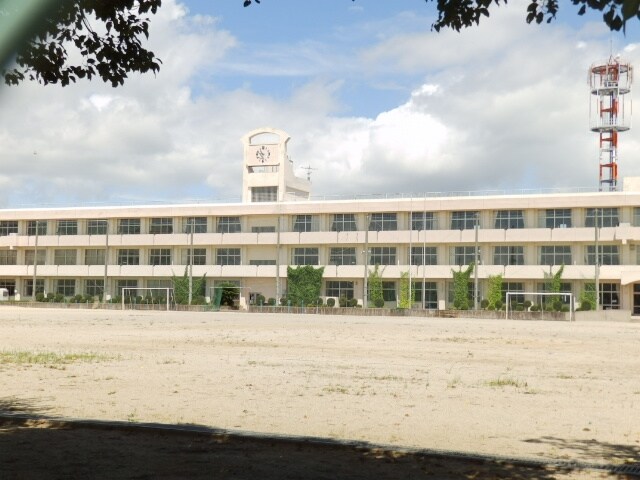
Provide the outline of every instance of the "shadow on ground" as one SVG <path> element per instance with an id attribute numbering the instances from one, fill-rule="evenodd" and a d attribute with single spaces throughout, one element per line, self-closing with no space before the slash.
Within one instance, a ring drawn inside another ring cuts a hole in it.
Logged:
<path id="1" fill-rule="evenodd" d="M 627 478 L 623 476 L 610 477 L 606 471 L 585 471 L 574 468 L 556 468 L 542 465 L 506 463 L 487 459 L 403 451 L 363 444 L 351 445 L 324 439 L 308 440 L 232 435 L 203 427 L 195 433 L 133 424 L 81 423 L 47 419 L 40 408 L 34 408 L 30 400 L 0 399 L 0 479 L 34 479 L 67 478 L 108 479 L 178 478 L 205 479 L 336 479 L 369 480 L 438 478 L 443 479 L 466 479 L 505 478 L 519 480 L 570 478 Z M 166 425 L 167 428 L 179 428 L 179 425 Z"/>
<path id="2" fill-rule="evenodd" d="M 580 458 L 606 458 L 608 463 L 617 464 L 635 462 L 640 463 L 640 443 L 636 445 L 621 444 L 617 444 L 599 441 L 595 439 L 588 440 L 566 439 L 548 436 L 538 438 L 528 439 L 524 442 L 531 443 L 543 444 L 555 447 L 558 451 L 565 452 L 569 455 L 576 456 Z M 640 439 L 635 439 L 639 442 Z"/>

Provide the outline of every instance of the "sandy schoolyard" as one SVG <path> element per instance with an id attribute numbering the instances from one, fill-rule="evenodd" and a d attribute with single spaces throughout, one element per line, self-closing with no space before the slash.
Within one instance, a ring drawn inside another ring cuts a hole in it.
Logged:
<path id="1" fill-rule="evenodd" d="M 365 441 L 393 445 L 522 457 L 620 464 L 640 463 L 640 323 L 566 322 L 259 314 L 33 309 L 0 307 L 0 413 L 23 412 L 47 416 L 209 426 L 223 429 Z"/>

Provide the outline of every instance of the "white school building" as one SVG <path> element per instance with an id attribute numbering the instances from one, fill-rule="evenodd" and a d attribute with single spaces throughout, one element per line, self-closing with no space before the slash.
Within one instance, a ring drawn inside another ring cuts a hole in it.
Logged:
<path id="1" fill-rule="evenodd" d="M 337 200 L 311 198 L 309 180 L 296 177 L 286 149 L 290 137 L 280 129 L 260 128 L 243 137 L 243 179 L 241 203 L 182 204 L 97 207 L 0 209 L 0 289 L 6 289 L 11 297 L 31 297 L 35 291 L 62 294 L 68 297 L 80 294 L 117 296 L 125 288 L 170 287 L 172 275 L 181 276 L 191 262 L 194 277 L 206 276 L 206 295 L 223 281 L 239 285 L 247 302 L 259 294 L 267 298 L 287 295 L 287 266 L 307 265 L 324 266 L 322 296 L 356 298 L 361 304 L 365 296 L 365 278 L 374 265 L 380 265 L 386 306 L 395 306 L 401 274 L 408 271 L 416 291 L 415 308 L 444 309 L 452 306 L 452 270 L 463 268 L 478 258 L 477 272 L 480 298 L 486 297 L 488 276 L 502 274 L 505 292 L 544 292 L 546 276 L 565 264 L 562 289 L 578 298 L 588 283 L 593 284 L 598 270 L 601 308 L 640 313 L 640 179 L 625 179 L 621 192 L 592 192 L 465 195 L 431 194 Z"/>

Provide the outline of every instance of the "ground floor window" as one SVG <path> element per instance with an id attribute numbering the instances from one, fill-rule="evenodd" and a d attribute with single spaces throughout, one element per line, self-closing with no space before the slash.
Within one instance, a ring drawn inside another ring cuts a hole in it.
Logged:
<path id="1" fill-rule="evenodd" d="M 117 288 L 118 295 L 123 295 L 123 288 L 132 288 L 134 289 L 138 287 L 138 280 L 132 280 L 126 279 L 128 280 L 117 280 L 116 284 Z M 133 297 L 137 296 L 137 290 L 126 290 L 126 296 Z"/>
<path id="2" fill-rule="evenodd" d="M 150 296 L 154 298 L 161 298 L 166 299 L 167 293 L 167 288 L 173 288 L 173 281 L 170 279 L 152 279 L 146 281 L 147 287 L 155 290 L 148 290 L 144 291 L 145 296 Z M 195 295 L 197 292 L 191 292 Z M 169 295 L 171 295 L 171 291 L 169 291 Z"/>
<path id="3" fill-rule="evenodd" d="M 519 282 L 503 282 L 502 287 L 502 300 L 504 304 L 506 301 L 506 292 L 511 292 L 509 300 L 512 303 L 524 303 L 525 300 L 523 283 Z"/>
<path id="4" fill-rule="evenodd" d="M 559 296 L 543 296 L 546 297 L 542 300 L 537 300 L 541 302 L 548 303 L 552 302 L 556 299 L 559 298 L 564 305 L 569 305 L 570 301 L 570 295 L 563 295 Z M 560 288 L 560 293 L 572 293 L 572 288 L 571 283 L 567 282 L 562 282 Z M 548 284 L 544 283 L 539 283 L 537 290 L 542 293 L 549 292 Z"/>
<path id="5" fill-rule="evenodd" d="M 16 284 L 15 280 L 10 280 L 0 279 L 0 288 L 5 288 L 8 290 L 9 296 L 15 296 Z"/>
<path id="6" fill-rule="evenodd" d="M 602 309 L 618 309 L 620 308 L 618 284 L 612 283 L 600 283 L 600 302 Z"/>
<path id="7" fill-rule="evenodd" d="M 437 288 L 436 282 L 424 282 L 424 301 L 423 308 L 428 309 L 434 309 L 434 310 L 438 308 Z M 423 282 L 414 282 L 414 301 L 422 304 L 423 296 Z"/>
<path id="8" fill-rule="evenodd" d="M 104 290 L 104 279 L 85 279 L 85 286 L 84 291 L 86 295 L 99 296 L 103 294 Z"/>
<path id="9" fill-rule="evenodd" d="M 383 297 L 384 301 L 396 301 L 396 282 L 388 282 L 382 281 L 382 289 Z"/>
<path id="10" fill-rule="evenodd" d="M 55 290 L 57 294 L 61 294 L 66 297 L 70 297 L 75 295 L 75 289 L 76 283 L 75 279 L 56 279 L 56 285 Z"/>
<path id="11" fill-rule="evenodd" d="M 26 296 L 34 296 L 33 285 L 33 280 L 29 279 L 24 281 L 24 290 Z M 44 293 L 44 279 L 37 279 L 36 284 L 35 293 Z"/>
<path id="12" fill-rule="evenodd" d="M 350 299 L 354 298 L 354 281 L 326 281 L 326 287 L 325 292 L 327 297 L 334 297 L 338 298 L 343 297 Z"/>

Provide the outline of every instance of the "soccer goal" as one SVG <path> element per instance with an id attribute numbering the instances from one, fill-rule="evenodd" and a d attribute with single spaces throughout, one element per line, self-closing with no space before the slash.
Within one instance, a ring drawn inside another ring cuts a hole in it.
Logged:
<path id="1" fill-rule="evenodd" d="M 511 300 L 510 302 L 512 296 L 527 297 L 541 297 L 540 305 L 541 307 L 541 318 L 544 319 L 544 303 L 545 297 L 558 297 L 561 301 L 566 302 L 568 299 L 569 311 L 569 322 L 573 321 L 575 307 L 574 302 L 574 297 L 572 293 L 556 292 L 516 292 L 508 291 L 506 294 L 506 319 L 509 319 Z M 537 302 L 533 303 L 537 305 Z"/>
<path id="2" fill-rule="evenodd" d="M 125 310 L 125 298 L 132 298 L 133 301 L 130 301 L 129 304 L 135 306 L 137 296 L 140 296 L 144 299 L 150 296 L 152 299 L 161 298 L 163 293 L 166 305 L 166 311 L 170 310 L 170 306 L 175 303 L 174 300 L 174 287 L 122 287 L 122 309 Z M 151 292 L 147 295 L 144 295 L 144 291 Z M 142 296 L 137 294 L 142 292 Z M 133 291 L 133 293 L 126 293 Z"/>

